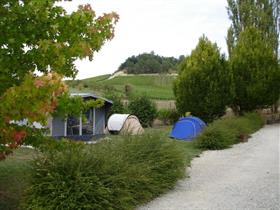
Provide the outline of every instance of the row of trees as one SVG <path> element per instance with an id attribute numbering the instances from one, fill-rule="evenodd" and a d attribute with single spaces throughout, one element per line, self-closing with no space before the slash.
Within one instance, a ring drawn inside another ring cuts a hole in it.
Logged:
<path id="1" fill-rule="evenodd" d="M 228 31 L 227 43 L 228 43 L 229 58 L 227 59 L 221 54 L 217 45 L 212 43 L 204 36 L 199 40 L 198 45 L 186 59 L 179 65 L 179 76 L 175 82 L 174 89 L 178 109 L 182 114 L 189 111 L 209 122 L 223 115 L 227 106 L 232 107 L 235 112 L 239 114 L 259 108 L 270 107 L 278 101 L 280 94 L 280 71 L 279 56 L 278 52 L 279 48 L 279 0 L 246 0 L 242 1 L 228 0 L 228 11 L 232 24 Z"/>
<path id="2" fill-rule="evenodd" d="M 176 71 L 176 66 L 179 61 L 183 60 L 184 56 L 182 56 L 178 59 L 173 57 L 165 57 L 157 55 L 153 52 L 149 53 L 144 53 L 137 56 L 132 56 L 126 59 L 126 61 L 119 66 L 118 71 L 125 71 L 129 74 L 141 74 L 160 73 L 168 73 L 174 71 Z"/>

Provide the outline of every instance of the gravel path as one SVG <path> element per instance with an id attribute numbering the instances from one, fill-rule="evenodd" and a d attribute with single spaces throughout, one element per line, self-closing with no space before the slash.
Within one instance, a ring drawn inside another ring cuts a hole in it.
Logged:
<path id="1" fill-rule="evenodd" d="M 177 186 L 174 190 L 151 202 L 145 206 L 139 208 L 139 210 L 280 210 L 279 158 L 280 124 L 266 126 L 251 137 L 247 143 L 243 143 L 236 145 L 230 149 L 219 151 L 208 151 L 203 153 L 200 157 L 193 160 L 191 169 L 188 169 L 190 177 L 179 182 Z"/>

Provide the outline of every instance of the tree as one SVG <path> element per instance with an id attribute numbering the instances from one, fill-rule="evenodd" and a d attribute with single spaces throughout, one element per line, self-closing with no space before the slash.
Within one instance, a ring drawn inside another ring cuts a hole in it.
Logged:
<path id="1" fill-rule="evenodd" d="M 207 122 L 210 122 L 224 114 L 226 107 L 230 102 L 231 98 L 231 76 L 228 70 L 227 63 L 223 55 L 221 55 L 219 49 L 216 44 L 212 43 L 204 36 L 199 39 L 198 44 L 189 57 L 186 57 L 184 61 L 179 66 L 179 75 L 175 81 L 174 86 L 174 92 L 176 99 L 176 105 L 180 114 L 183 115 L 187 112 L 190 112 L 194 115 L 198 116 Z"/>
<path id="2" fill-rule="evenodd" d="M 128 108 L 131 113 L 131 114 L 135 115 L 139 118 L 140 122 L 144 128 L 145 127 L 152 126 L 153 120 L 156 118 L 157 112 L 155 104 L 147 97 L 145 96 L 140 96 L 142 97 L 133 98 L 135 99 L 131 100 L 128 106 Z"/>
<path id="3" fill-rule="evenodd" d="M 133 91 L 133 86 L 130 84 L 125 84 L 124 89 L 125 96 L 128 98 L 129 97 L 130 97 Z"/>
<path id="4" fill-rule="evenodd" d="M 275 55 L 275 59 L 278 60 L 278 67 L 275 67 L 274 61 L 270 64 L 276 68 L 268 68 L 274 71 L 280 68 L 279 46 L 280 38 L 280 4 L 279 0 L 245 0 L 241 1 L 237 0 L 228 0 L 228 11 L 229 17 L 232 22 L 231 26 L 228 31 L 227 42 L 230 60 L 237 43 L 240 35 L 245 29 L 253 27 L 259 31 L 257 35 L 262 37 L 262 41 L 269 45 Z M 276 102 L 272 107 L 273 107 L 274 112 L 277 112 L 278 106 Z M 267 64 L 266 62 L 263 67 L 258 67 L 261 68 L 265 71 L 267 71 Z M 241 78 L 244 80 L 248 80 L 248 78 Z M 251 71 L 251 69 L 246 69 L 246 71 Z M 245 95 L 248 93 L 243 92 L 242 94 Z M 263 106 L 262 102 L 259 107 Z M 269 50 L 268 53 L 269 55 L 271 50 Z M 260 62 L 259 65 L 263 65 Z M 275 74 L 272 71 L 271 74 Z M 241 94 L 240 92 L 235 94 Z M 252 102 L 253 105 L 256 102 Z M 235 109 L 239 107 L 233 107 Z M 237 104 L 237 102 L 234 103 Z"/>
<path id="5" fill-rule="evenodd" d="M 123 114 L 127 113 L 127 108 L 124 104 L 122 100 L 121 96 L 120 96 L 116 94 L 111 94 L 113 93 L 106 95 L 106 97 L 113 101 L 113 104 L 110 109 L 108 113 L 107 114 L 106 118 L 108 119 L 111 115 L 116 113 L 119 114 Z"/>
<path id="6" fill-rule="evenodd" d="M 278 56 L 279 45 L 280 11 L 280 4 L 279 0 L 228 0 L 228 14 L 230 19 L 232 23 L 228 31 L 227 41 L 228 47 L 229 55 L 231 55 L 232 49 L 236 46 L 239 35 L 244 30 L 248 27 L 254 27 L 258 29 L 261 33 L 264 38 L 270 43 L 276 54 Z"/>
<path id="7" fill-rule="evenodd" d="M 157 55 L 153 52 L 149 53 L 144 53 L 137 56 L 132 56 L 126 59 L 126 61 L 119 66 L 118 71 L 125 71 L 129 74 L 138 74 L 149 73 L 147 74 L 156 73 L 167 73 L 173 70 L 174 72 L 176 69 L 176 64 L 177 64 L 179 60 L 173 57 L 165 57 Z"/>
<path id="8" fill-rule="evenodd" d="M 238 107 L 240 112 L 242 113 L 259 108 L 263 108 L 271 105 L 279 100 L 280 90 L 280 70 L 278 66 L 277 59 L 274 51 L 270 44 L 263 38 L 261 31 L 254 27 L 248 27 L 240 33 L 236 47 L 233 49 L 230 61 L 231 70 L 232 72 L 235 90 L 235 96 L 233 102 L 234 107 Z"/>
<path id="9" fill-rule="evenodd" d="M 54 73 L 36 78 L 31 75 L 27 75 L 24 80 L 20 85 L 9 88 L 0 98 L 1 103 L 0 104 L 0 160 L 5 158 L 5 156 L 12 152 L 12 150 L 22 144 L 29 131 L 31 131 L 34 122 L 38 122 L 44 124 L 49 114 L 53 112 L 57 104 L 57 97 L 66 91 L 66 86 L 62 81 L 62 77 Z M 23 120 L 27 120 L 27 124 L 24 126 L 19 126 L 19 122 Z"/>
<path id="10" fill-rule="evenodd" d="M 56 108 L 52 114 L 52 115 L 61 117 L 65 119 L 69 117 L 79 117 L 89 110 L 91 108 L 99 108 L 103 106 L 104 104 L 104 100 L 100 99 L 92 100 L 85 100 L 80 96 L 72 96 L 68 93 L 64 93 L 58 97 L 57 100 L 57 104 Z"/>
<path id="11" fill-rule="evenodd" d="M 22 143 L 23 139 L 28 136 L 27 129 L 23 126 L 19 126 L 15 123 L 10 123 L 14 120 L 26 120 L 31 124 L 34 122 L 42 122 L 46 121 L 48 115 L 53 112 L 58 102 L 56 98 L 66 92 L 65 86 L 62 80 L 63 76 L 70 77 L 74 77 L 77 73 L 74 63 L 75 60 L 85 58 L 93 59 L 94 52 L 98 51 L 105 42 L 113 38 L 114 34 L 114 25 L 118 19 L 118 15 L 114 13 L 105 14 L 97 18 L 90 5 L 79 6 L 78 10 L 68 15 L 63 8 L 54 4 L 59 0 L 43 0 L 37 1 L 27 0 L 23 1 L 17 0 L 2 0 L 0 3 L 0 113 L 0 159 L 2 159 L 15 148 Z M 44 73 L 41 77 L 36 76 L 35 72 Z"/>
<path id="12" fill-rule="evenodd" d="M 36 1 L 28 0 L 24 1 L 14 0 L 2 0 L 0 3 L 0 41 L 0 95 L 2 95 L 6 89 L 14 85 L 18 85 L 24 80 L 26 73 L 38 71 L 44 73 L 54 71 L 68 77 L 73 77 L 78 73 L 73 61 L 79 58 L 81 59 L 87 57 L 92 61 L 94 52 L 98 51 L 105 42 L 113 37 L 113 25 L 118 20 L 118 16 L 114 13 L 106 14 L 97 18 L 95 13 L 89 5 L 80 6 L 78 10 L 68 15 L 63 8 L 55 5 L 56 0 L 44 0 Z"/>

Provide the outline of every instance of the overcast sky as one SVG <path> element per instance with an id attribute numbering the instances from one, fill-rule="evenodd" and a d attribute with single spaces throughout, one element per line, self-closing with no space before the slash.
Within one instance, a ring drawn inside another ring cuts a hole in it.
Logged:
<path id="1" fill-rule="evenodd" d="M 105 74 L 110 74 L 114 72 L 125 59 L 131 56 L 153 51 L 157 54 L 164 56 L 172 56 L 177 57 L 181 55 L 188 55 L 196 45 L 200 36 L 204 34 L 212 41 L 217 43 L 222 52 L 226 53 L 226 39 L 227 30 L 230 24 L 227 14 L 226 8 L 227 0 L 78 0 L 70 2 L 65 2 L 59 3 L 69 12 L 76 10 L 78 5 L 89 3 L 98 15 L 107 12 L 115 11 L 119 14 L 120 19 L 116 26 L 115 37 L 110 41 L 105 44 L 99 52 L 95 54 L 94 60 L 91 62 L 85 59 L 75 63 L 79 71 L 77 78 L 80 79 Z"/>

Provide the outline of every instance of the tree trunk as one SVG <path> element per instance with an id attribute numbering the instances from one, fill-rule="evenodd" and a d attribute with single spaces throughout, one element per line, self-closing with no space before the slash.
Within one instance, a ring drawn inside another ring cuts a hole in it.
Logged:
<path id="1" fill-rule="evenodd" d="M 231 107 L 233 112 L 235 116 L 239 116 L 240 114 L 240 107 L 238 105 L 234 105 Z"/>

